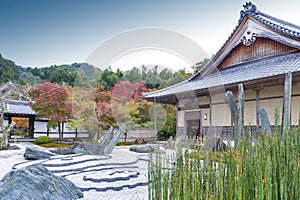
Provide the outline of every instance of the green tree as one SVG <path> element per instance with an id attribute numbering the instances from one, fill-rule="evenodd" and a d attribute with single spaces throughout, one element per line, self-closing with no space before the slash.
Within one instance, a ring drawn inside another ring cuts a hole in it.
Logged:
<path id="1" fill-rule="evenodd" d="M 206 58 L 201 61 L 197 63 L 193 66 L 192 65 L 192 69 L 194 70 L 194 73 L 196 73 L 204 67 L 210 60 L 209 58 Z"/>
<path id="2" fill-rule="evenodd" d="M 161 130 L 160 130 L 158 134 L 159 138 L 159 139 L 164 140 L 168 139 L 170 136 L 175 137 L 176 133 L 176 107 L 171 105 L 164 105 L 165 111 L 166 109 L 166 114 L 167 114 L 165 123 Z"/>
<path id="3" fill-rule="evenodd" d="M 2 57 L 1 53 L 0 55 L 0 83 L 5 83 L 9 81 L 15 82 L 19 80 L 19 74 L 20 76 L 19 68 L 20 67 L 16 66 L 14 62 L 10 60 L 8 60 Z"/>
<path id="4" fill-rule="evenodd" d="M 119 75 L 116 73 L 110 70 L 106 70 L 108 69 L 104 70 L 102 74 L 100 79 L 99 84 L 104 86 L 105 88 L 105 90 L 110 90 L 111 86 L 112 87 L 119 82 L 120 78 L 119 80 Z"/>
<path id="5" fill-rule="evenodd" d="M 155 67 L 148 71 L 148 74 L 145 80 L 145 85 L 148 86 L 146 87 L 151 89 L 154 88 L 158 88 L 161 84 L 161 78 L 159 77 L 158 70 L 158 66 L 155 66 Z"/>
<path id="6" fill-rule="evenodd" d="M 162 70 L 159 74 L 160 80 L 161 78 L 161 86 L 163 87 L 167 87 L 168 85 L 168 81 L 173 78 L 174 75 L 170 69 L 165 68 L 165 69 Z"/>
<path id="7" fill-rule="evenodd" d="M 180 82 L 186 80 L 186 78 L 182 72 L 183 71 L 177 71 L 177 73 L 176 71 L 171 79 L 168 79 L 167 86 L 170 86 Z"/>
<path id="8" fill-rule="evenodd" d="M 123 78 L 121 78 L 125 81 L 127 81 L 131 83 L 141 82 L 142 80 L 142 74 L 140 70 L 136 67 L 134 67 L 130 70 L 127 70 L 124 74 Z"/>
<path id="9" fill-rule="evenodd" d="M 95 88 L 92 88 L 92 87 L 88 89 L 79 87 L 76 87 L 71 89 L 71 93 L 72 95 L 70 100 L 72 101 L 72 116 L 73 116 L 72 120 L 68 121 L 67 125 L 69 129 L 75 129 L 77 135 L 77 130 L 78 128 L 82 128 L 86 129 L 89 133 L 90 134 L 94 134 L 97 129 L 97 119 L 95 111 L 95 104 L 96 106 L 95 99 Z"/>

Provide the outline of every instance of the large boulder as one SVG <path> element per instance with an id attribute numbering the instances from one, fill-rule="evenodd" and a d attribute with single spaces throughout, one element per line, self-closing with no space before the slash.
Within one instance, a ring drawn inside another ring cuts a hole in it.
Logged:
<path id="1" fill-rule="evenodd" d="M 94 154 L 103 154 L 103 150 L 102 149 L 102 153 L 101 152 L 101 146 L 98 144 L 91 144 L 79 142 L 75 142 L 73 145 L 68 148 L 59 148 L 51 149 L 50 152 L 63 155 L 74 154 L 87 154 L 85 155 Z"/>
<path id="2" fill-rule="evenodd" d="M 36 148 L 27 147 L 25 151 L 24 157 L 28 160 L 35 160 L 48 159 L 50 157 L 56 155 L 51 153 L 50 153 L 42 151 L 43 150 L 34 149 Z"/>
<path id="3" fill-rule="evenodd" d="M 131 151 L 133 151 L 137 153 L 149 153 L 150 151 L 150 149 L 148 145 L 136 145 L 138 146 L 133 146 L 128 149 Z"/>
<path id="4" fill-rule="evenodd" d="M 50 149 L 49 151 L 56 154 L 64 155 L 75 154 L 73 150 L 69 148 L 53 148 L 55 149 Z"/>
<path id="5" fill-rule="evenodd" d="M 18 170 L 9 172 L 0 182 L 0 199 L 3 200 L 68 200 L 82 198 L 83 194 L 80 189 L 68 180 L 62 177 L 56 176 L 51 172 L 45 168 L 42 164 L 34 164 Z"/>

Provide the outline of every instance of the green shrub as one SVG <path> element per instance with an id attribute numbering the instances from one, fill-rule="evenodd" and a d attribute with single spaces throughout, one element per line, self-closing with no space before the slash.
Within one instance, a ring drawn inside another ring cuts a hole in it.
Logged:
<path id="1" fill-rule="evenodd" d="M 53 141 L 52 138 L 51 138 L 47 136 L 41 136 L 36 139 L 36 144 L 44 144 L 51 143 Z"/>

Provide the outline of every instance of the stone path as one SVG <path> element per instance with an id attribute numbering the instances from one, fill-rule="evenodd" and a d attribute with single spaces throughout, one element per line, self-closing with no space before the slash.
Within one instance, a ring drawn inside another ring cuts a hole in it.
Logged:
<path id="1" fill-rule="evenodd" d="M 54 156 L 49 159 L 40 161 L 27 161 L 23 159 L 19 159 L 19 161 L 10 168 L 13 169 L 18 169 L 38 162 L 42 163 L 45 167 L 56 175 L 62 176 L 73 182 L 76 185 L 81 188 L 84 194 L 84 199 L 116 199 L 120 200 L 131 199 L 135 199 L 139 200 L 148 199 L 148 182 L 147 178 L 148 162 L 148 154 L 139 154 L 129 151 L 128 147 L 116 147 L 112 153 L 113 154 L 100 156 L 92 155 L 84 155 L 80 154 L 59 156 Z"/>

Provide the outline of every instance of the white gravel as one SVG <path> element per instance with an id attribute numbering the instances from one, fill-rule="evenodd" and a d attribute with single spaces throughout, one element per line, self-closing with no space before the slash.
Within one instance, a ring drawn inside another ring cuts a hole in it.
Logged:
<path id="1" fill-rule="evenodd" d="M 22 143 L 17 145 L 21 148 L 20 150 L 0 151 L 0 179 L 2 179 L 8 172 L 12 170 L 13 166 L 18 169 L 38 162 L 44 163 L 48 169 L 53 171 L 56 175 L 64 176 L 80 188 L 97 188 L 99 191 L 92 189 L 83 192 L 84 199 L 121 200 L 141 200 L 148 199 L 148 187 L 144 184 L 147 183 L 148 158 L 148 154 L 140 154 L 129 151 L 129 147 L 116 147 L 110 155 L 98 156 L 93 155 L 61 156 L 53 156 L 50 160 L 34 161 L 26 161 L 23 156 L 26 148 L 26 146 L 32 146 L 28 143 Z M 119 187 L 120 191 L 115 191 L 109 188 L 116 188 Z M 137 185 L 138 186 L 129 189 L 127 186 Z M 55 172 L 58 170 L 65 170 L 65 172 Z M 61 158 L 69 158 L 73 158 L 69 160 L 65 160 Z M 48 166 L 54 164 L 60 166 Z M 139 183 L 143 183 L 143 185 L 138 185 Z"/>

